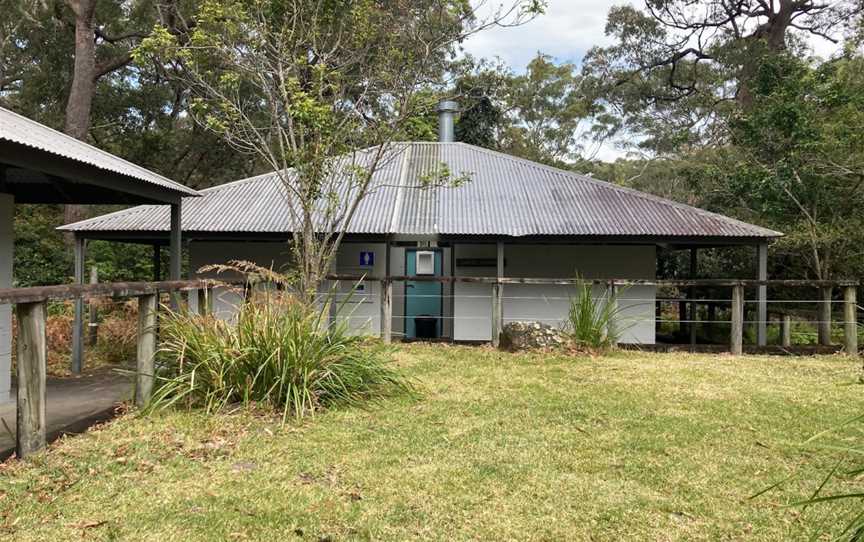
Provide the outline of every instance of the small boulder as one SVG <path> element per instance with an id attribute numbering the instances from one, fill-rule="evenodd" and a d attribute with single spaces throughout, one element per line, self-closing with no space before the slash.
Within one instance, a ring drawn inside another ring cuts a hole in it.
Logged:
<path id="1" fill-rule="evenodd" d="M 500 347 L 505 350 L 514 351 L 555 348 L 565 345 L 568 341 L 567 337 L 561 330 L 547 324 L 538 322 L 521 322 L 517 321 L 506 323 L 503 327 L 500 339 Z"/>

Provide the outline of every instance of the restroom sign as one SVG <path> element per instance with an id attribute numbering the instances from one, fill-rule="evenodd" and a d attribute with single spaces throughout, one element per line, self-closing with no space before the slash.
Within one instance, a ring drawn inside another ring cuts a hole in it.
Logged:
<path id="1" fill-rule="evenodd" d="M 360 251 L 360 266 L 369 267 L 374 266 L 374 252 L 370 251 Z"/>

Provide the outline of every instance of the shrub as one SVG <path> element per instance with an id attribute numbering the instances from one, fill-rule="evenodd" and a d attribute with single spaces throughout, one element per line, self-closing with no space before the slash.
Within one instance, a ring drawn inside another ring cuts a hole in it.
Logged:
<path id="1" fill-rule="evenodd" d="M 381 343 L 350 334 L 343 321 L 327 324 L 325 311 L 301 302 L 292 294 L 272 289 L 256 290 L 253 298 L 239 306 L 236 318 L 230 322 L 187 312 L 167 312 L 160 320 L 161 345 L 153 398 L 147 409 L 151 410 L 180 405 L 212 412 L 234 403 L 259 403 L 277 409 L 285 420 L 290 416 L 301 418 L 327 407 L 360 404 L 395 394 L 411 391 L 412 386 L 389 362 L 389 350 Z"/>
<path id="2" fill-rule="evenodd" d="M 117 302 L 101 300 L 96 302 L 100 318 L 97 344 L 91 345 L 88 338 L 87 315 L 89 311 L 85 311 L 85 332 L 84 372 L 109 366 L 134 364 L 137 345 L 137 306 L 135 301 Z M 74 304 L 70 301 L 49 303 L 46 324 L 47 354 L 47 376 L 66 377 L 71 375 L 72 330 L 74 317 Z M 12 345 L 13 374 L 15 370 L 15 359 L 17 352 L 17 321 L 13 316 Z"/>
<path id="3" fill-rule="evenodd" d="M 575 296 L 571 297 L 567 320 L 564 325 L 565 330 L 576 344 L 593 348 L 607 348 L 617 343 L 624 328 L 617 302 L 617 296 L 607 289 L 598 298 L 593 295 L 592 281 L 578 280 L 576 287 L 577 292 Z"/>

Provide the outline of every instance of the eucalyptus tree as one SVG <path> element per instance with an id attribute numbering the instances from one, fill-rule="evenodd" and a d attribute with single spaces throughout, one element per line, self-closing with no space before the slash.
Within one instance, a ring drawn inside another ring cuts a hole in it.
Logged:
<path id="1" fill-rule="evenodd" d="M 848 32 L 856 27 L 862 12 L 862 3 L 856 0 L 821 2 L 817 0 L 711 0 L 703 2 L 684 0 L 646 0 L 643 9 L 630 6 L 615 7 L 609 11 L 606 34 L 615 40 L 609 47 L 594 47 L 585 57 L 585 73 L 604 84 L 604 96 L 627 121 L 630 131 L 644 136 L 640 144 L 660 152 L 684 152 L 700 146 L 722 143 L 728 134 L 722 121 L 729 113 L 752 105 L 751 79 L 762 60 L 783 52 L 803 55 L 807 38 L 839 43 Z"/>
<path id="2" fill-rule="evenodd" d="M 618 120 L 607 114 L 605 105 L 596 93 L 597 85 L 589 78 L 583 77 L 574 63 L 557 63 L 548 55 L 539 52 L 528 64 L 523 73 L 517 73 L 500 62 L 479 61 L 461 66 L 462 72 L 455 85 L 455 92 L 466 106 L 457 125 L 457 132 L 464 141 L 499 150 L 540 162 L 562 165 L 591 157 L 599 144 L 615 131 Z"/>
<path id="3" fill-rule="evenodd" d="M 291 247 L 300 291 L 311 298 L 325 276 L 362 199 L 371 191 L 373 175 L 393 156 L 394 140 L 405 131 L 405 122 L 423 112 L 416 109 L 426 101 L 414 99 L 419 91 L 438 85 L 459 43 L 470 35 L 494 25 L 519 25 L 542 11 L 542 2 L 519 0 L 496 10 L 484 19 L 476 15 L 483 6 L 460 0 L 393 0 L 378 2 L 366 0 L 202 0 L 193 25 L 187 35 L 178 35 L 159 23 L 136 51 L 136 59 L 157 59 L 191 92 L 190 113 L 196 121 L 240 151 L 257 158 L 279 177 L 293 226 Z M 442 167 L 442 178 L 449 174 Z"/>

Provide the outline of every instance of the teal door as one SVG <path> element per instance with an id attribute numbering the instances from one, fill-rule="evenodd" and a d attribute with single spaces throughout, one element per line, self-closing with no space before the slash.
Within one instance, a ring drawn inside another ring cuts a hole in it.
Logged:
<path id="1" fill-rule="evenodd" d="M 420 336 L 430 335 L 424 327 L 432 325 L 430 319 L 434 319 L 434 328 L 430 331 L 434 338 L 441 337 L 442 321 L 442 300 L 443 284 L 439 282 L 407 281 L 405 295 L 405 337 L 410 338 L 418 338 L 418 319 L 420 319 Z M 431 249 L 406 249 L 405 253 L 406 257 L 405 267 L 407 276 L 418 276 L 418 252 L 421 253 L 420 265 L 421 269 L 421 275 L 433 276 L 442 276 L 442 251 Z M 422 260 L 429 257 L 430 251 L 434 260 L 434 268 L 428 265 Z"/>

